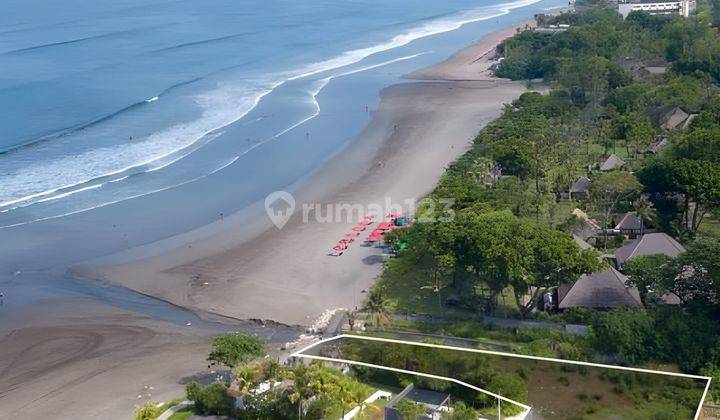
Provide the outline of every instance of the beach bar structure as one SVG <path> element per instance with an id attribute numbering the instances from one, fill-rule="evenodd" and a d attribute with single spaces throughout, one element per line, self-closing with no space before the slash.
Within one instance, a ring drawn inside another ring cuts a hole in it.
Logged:
<path id="1" fill-rule="evenodd" d="M 647 13 L 652 15 L 665 14 L 678 14 L 685 17 L 689 17 L 695 10 L 696 6 L 695 0 L 661 1 L 650 1 L 647 0 L 643 1 L 622 3 L 618 4 L 618 11 L 625 19 L 632 11 L 638 11 Z"/>

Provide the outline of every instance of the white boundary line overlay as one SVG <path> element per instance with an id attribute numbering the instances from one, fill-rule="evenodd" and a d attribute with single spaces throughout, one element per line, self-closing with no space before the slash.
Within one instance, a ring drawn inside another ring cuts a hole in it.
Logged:
<path id="1" fill-rule="evenodd" d="M 351 339 L 434 348 L 440 349 L 507 357 L 549 362 L 628 371 L 642 373 L 679 377 L 697 380 L 705 380 L 706 384 L 693 420 L 698 420 L 712 380 L 712 377 L 639 368 L 603 364 L 580 361 L 543 357 L 461 347 L 386 338 L 349 334 L 342 334 L 315 342 L 291 354 L 290 357 L 296 357 L 356 365 L 443 380 L 450 381 L 496 398 L 522 407 L 528 411 L 532 407 L 455 379 L 418 372 L 350 360 L 302 354 L 306 351 L 323 344 L 344 339 Z"/>

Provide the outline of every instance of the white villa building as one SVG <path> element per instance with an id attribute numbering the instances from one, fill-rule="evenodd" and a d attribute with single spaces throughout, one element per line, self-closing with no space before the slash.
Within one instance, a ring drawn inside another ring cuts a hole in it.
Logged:
<path id="1" fill-rule="evenodd" d="M 695 0 L 660 1 L 654 0 L 643 0 L 636 2 L 618 3 L 618 12 L 625 18 L 633 11 L 639 11 L 646 12 L 650 14 L 679 14 L 685 17 L 689 17 L 695 10 L 696 6 Z"/>

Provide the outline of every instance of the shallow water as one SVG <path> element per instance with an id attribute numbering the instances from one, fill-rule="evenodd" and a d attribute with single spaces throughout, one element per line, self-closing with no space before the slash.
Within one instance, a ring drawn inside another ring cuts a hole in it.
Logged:
<path id="1" fill-rule="evenodd" d="M 6 247 L 0 258 L 2 273 L 67 264 L 175 235 L 217 220 L 219 213 L 230 214 L 310 174 L 355 138 L 366 124 L 382 88 L 399 81 L 404 73 L 441 61 L 458 48 L 490 32 L 565 3 L 557 0 L 525 0 L 509 3 L 486 0 L 425 1 L 419 0 L 302 1 L 212 0 L 200 2 L 188 0 L 169 1 L 115 0 L 49 2 L 37 0 L 8 0 L 0 17 L 0 151 L 0 240 Z"/>

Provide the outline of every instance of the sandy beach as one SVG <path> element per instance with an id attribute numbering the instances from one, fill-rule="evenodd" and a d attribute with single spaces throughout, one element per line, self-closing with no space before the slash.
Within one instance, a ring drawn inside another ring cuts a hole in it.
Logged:
<path id="1" fill-rule="evenodd" d="M 361 305 L 364 293 L 381 271 L 383 259 L 378 248 L 363 247 L 356 241 L 342 257 L 328 257 L 329 248 L 353 226 L 352 221 L 320 223 L 312 218 L 305 224 L 299 210 L 282 230 L 272 227 L 263 212 L 261 202 L 240 217 L 220 221 L 212 228 L 215 234 L 148 258 L 132 260 L 127 254 L 114 256 L 114 260 L 127 261 L 118 264 L 75 267 L 74 272 L 77 277 L 118 284 L 190 309 L 203 316 L 219 315 L 233 318 L 270 320 L 293 325 L 308 325 L 326 309 L 351 308 Z M 381 94 L 381 102 L 369 125 L 358 139 L 293 192 L 299 209 L 306 203 L 361 205 L 364 209 L 373 204 L 383 205 L 387 202 L 402 204 L 422 197 L 434 187 L 446 166 L 464 152 L 481 126 L 499 115 L 503 104 L 510 102 L 526 90 L 524 84 L 491 78 L 488 71 L 496 44 L 516 32 L 514 27 L 487 36 L 472 46 L 460 51 L 446 62 L 408 76 L 408 80 L 419 79 L 385 89 Z M 188 238 L 204 236 L 191 233 Z"/>
<path id="2" fill-rule="evenodd" d="M 134 406 L 149 401 L 168 401 L 182 395 L 181 378 L 206 369 L 205 357 L 209 349 L 210 333 L 190 328 L 183 329 L 130 312 L 85 299 L 49 300 L 42 303 L 42 312 L 35 306 L 4 312 L 0 341 L 0 419 L 81 418 L 128 419 Z"/>
<path id="3" fill-rule="evenodd" d="M 205 318 L 270 320 L 285 324 L 307 326 L 327 309 L 361 306 L 365 292 L 381 272 L 384 261 L 380 248 L 364 247 L 357 241 L 340 257 L 327 256 L 333 244 L 353 226 L 352 220 L 337 223 L 303 222 L 301 210 L 279 231 L 265 215 L 263 203 L 257 204 L 196 231 L 111 256 L 94 263 L 75 267 L 71 272 L 78 278 L 95 282 L 109 282 L 185 307 Z M 134 406 L 147 400 L 166 401 L 182 395 L 182 378 L 207 369 L 205 358 L 213 332 L 175 325 L 89 299 L 55 299 L 5 311 L 0 332 L 0 418 L 127 418 Z M 411 74 L 405 82 L 383 90 L 379 107 L 361 136 L 323 168 L 291 188 L 299 210 L 304 203 L 370 205 L 385 205 L 386 200 L 401 204 L 423 196 L 433 189 L 446 166 L 466 150 L 481 127 L 499 115 L 503 106 L 526 90 L 524 84 L 495 79 L 487 73 L 495 44 L 516 31 L 512 28 L 489 35 L 442 64 Z"/>

